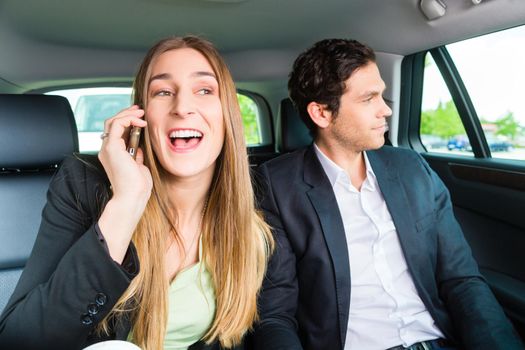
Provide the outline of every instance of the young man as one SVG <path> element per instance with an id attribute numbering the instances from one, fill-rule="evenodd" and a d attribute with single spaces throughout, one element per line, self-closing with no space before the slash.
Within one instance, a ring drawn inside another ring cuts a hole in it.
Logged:
<path id="1" fill-rule="evenodd" d="M 261 205 L 274 232 L 278 247 L 268 268 L 267 278 L 260 299 L 261 319 L 255 330 L 255 349 L 357 350 L 378 349 L 523 349 L 523 346 L 480 273 L 453 213 L 448 190 L 420 155 L 410 150 L 384 146 L 384 134 L 391 111 L 382 98 L 385 85 L 380 76 L 373 51 L 357 41 L 332 39 L 319 42 L 296 59 L 289 81 L 290 96 L 314 136 L 314 145 L 271 161 L 259 167 L 264 190 Z"/>

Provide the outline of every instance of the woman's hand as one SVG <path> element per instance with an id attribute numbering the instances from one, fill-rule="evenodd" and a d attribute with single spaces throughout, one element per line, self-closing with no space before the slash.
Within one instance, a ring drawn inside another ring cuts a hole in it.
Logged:
<path id="1" fill-rule="evenodd" d="M 142 202 L 147 201 L 150 195 L 152 186 L 151 175 L 148 168 L 143 165 L 143 153 L 139 151 L 135 161 L 127 151 L 126 146 L 131 128 L 133 126 L 145 127 L 147 123 L 142 119 L 145 111 L 139 108 L 135 105 L 121 111 L 113 117 L 106 120 L 104 130 L 108 134 L 103 140 L 102 146 L 98 156 L 104 168 L 112 186 L 113 198 L 118 199 L 124 199 Z"/>
<path id="2" fill-rule="evenodd" d="M 147 123 L 143 119 L 144 111 L 135 105 L 121 111 L 113 117 L 106 120 L 104 131 L 108 135 L 103 138 L 102 146 L 98 156 L 105 170 L 111 184 L 113 194 L 106 206 L 99 220 L 99 226 L 106 241 L 112 258 L 119 263 L 123 260 L 134 230 L 142 214 L 151 194 L 152 186 L 152 180 L 150 171 L 143 163 L 143 153 L 141 149 L 137 149 L 137 155 L 135 161 L 127 151 L 126 145 L 131 127 L 136 126 L 143 128 Z"/>

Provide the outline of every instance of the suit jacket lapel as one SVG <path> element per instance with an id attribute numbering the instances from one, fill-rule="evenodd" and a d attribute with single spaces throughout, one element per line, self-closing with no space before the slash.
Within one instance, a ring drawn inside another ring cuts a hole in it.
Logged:
<path id="1" fill-rule="evenodd" d="M 343 223 L 334 193 L 331 185 L 318 159 L 312 146 L 305 151 L 304 174 L 304 181 L 312 187 L 306 193 L 317 214 L 334 269 L 338 310 L 337 309 L 340 330 L 341 344 L 344 344 L 346 337 L 349 313 L 350 295 L 350 289 L 351 285 L 349 260 L 346 240 Z"/>
<path id="2" fill-rule="evenodd" d="M 416 273 L 421 269 L 415 268 L 423 263 L 420 258 L 420 253 L 421 247 L 417 246 L 417 240 L 413 239 L 417 233 L 415 231 L 414 218 L 410 209 L 413 205 L 409 200 L 403 184 L 399 176 L 396 166 L 389 166 L 390 159 L 384 157 L 381 150 L 367 152 L 367 156 L 376 176 L 381 191 L 396 228 L 400 243 L 407 265 L 417 289 L 420 290 L 423 285 L 422 276 Z"/>

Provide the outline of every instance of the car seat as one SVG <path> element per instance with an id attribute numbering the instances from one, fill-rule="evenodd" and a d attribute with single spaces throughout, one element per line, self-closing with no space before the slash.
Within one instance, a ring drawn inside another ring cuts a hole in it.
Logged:
<path id="1" fill-rule="evenodd" d="M 5 306 L 15 287 L 32 249 L 41 220 L 41 213 L 46 200 L 46 193 L 50 180 L 64 157 L 78 151 L 78 135 L 73 113 L 67 99 L 59 96 L 41 95 L 18 95 L 0 94 L 0 297 L 0 313 Z"/>
<path id="2" fill-rule="evenodd" d="M 280 151 L 282 154 L 287 153 L 311 144 L 313 140 L 309 130 L 302 120 L 297 110 L 289 98 L 285 98 L 281 102 L 279 110 L 280 142 Z"/>

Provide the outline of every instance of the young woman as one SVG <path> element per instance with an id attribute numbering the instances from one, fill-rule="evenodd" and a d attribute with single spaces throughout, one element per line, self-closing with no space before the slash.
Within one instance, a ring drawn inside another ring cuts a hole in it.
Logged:
<path id="1" fill-rule="evenodd" d="M 195 37 L 164 39 L 150 49 L 139 70 L 134 85 L 134 105 L 106 121 L 102 147 L 98 158 L 82 156 L 67 158 L 51 184 L 38 238 L 24 273 L 0 320 L 0 344 L 12 348 L 53 348 L 76 349 L 107 339 L 127 339 L 145 350 L 170 349 L 186 349 L 200 340 L 200 345 L 218 343 L 226 349 L 241 344 L 243 336 L 257 317 L 256 301 L 273 243 L 269 229 L 255 209 L 240 113 L 232 78 L 221 57 L 209 42 Z M 141 142 L 135 159 L 125 150 L 131 127 L 141 127 Z"/>

